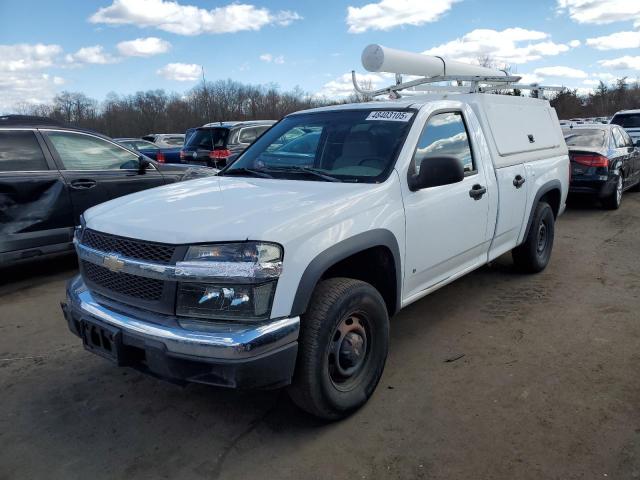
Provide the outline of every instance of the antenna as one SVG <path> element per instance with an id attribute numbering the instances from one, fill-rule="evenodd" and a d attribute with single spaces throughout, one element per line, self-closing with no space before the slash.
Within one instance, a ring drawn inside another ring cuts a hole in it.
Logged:
<path id="1" fill-rule="evenodd" d="M 471 93 L 488 92 L 504 89 L 512 89 L 531 90 L 538 93 L 544 90 L 551 90 L 562 91 L 564 87 L 545 87 L 538 85 L 526 85 L 516 84 L 522 77 L 510 75 L 505 71 L 459 62 L 436 56 L 430 56 L 388 48 L 375 44 L 366 47 L 362 54 L 362 64 L 365 69 L 372 72 L 395 73 L 395 84 L 390 86 L 375 90 L 364 90 L 358 84 L 355 71 L 352 71 L 352 80 L 355 90 L 362 95 L 372 97 L 386 94 L 393 98 L 400 98 L 399 91 L 411 89 L 411 93 L 438 92 L 442 91 L 451 92 Z M 402 74 L 417 76 L 421 78 L 406 82 L 402 81 Z M 432 85 L 441 82 L 455 82 L 457 85 Z"/>
<path id="2" fill-rule="evenodd" d="M 201 65 L 201 69 L 203 85 L 203 93 L 205 94 L 206 102 L 206 110 L 207 120 L 210 120 L 209 95 L 207 90 L 206 83 L 204 69 L 203 65 Z"/>

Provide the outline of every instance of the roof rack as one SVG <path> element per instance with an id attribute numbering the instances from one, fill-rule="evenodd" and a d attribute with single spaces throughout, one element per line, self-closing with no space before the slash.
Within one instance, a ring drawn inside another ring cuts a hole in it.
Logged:
<path id="1" fill-rule="evenodd" d="M 430 77 L 424 77 L 409 81 L 403 83 L 401 74 L 396 74 L 396 84 L 378 89 L 370 90 L 361 88 L 357 81 L 356 72 L 352 70 L 352 80 L 355 91 L 362 95 L 373 98 L 382 95 L 387 95 L 395 100 L 401 98 L 400 91 L 405 91 L 404 93 L 410 95 L 422 94 L 430 92 L 484 93 L 500 90 L 509 90 L 513 89 L 524 90 L 530 90 L 539 94 L 545 91 L 562 91 L 566 87 L 544 86 L 536 84 L 517 84 L 521 76 L 490 76 L 468 75 L 446 75 Z M 458 85 L 433 85 L 442 82 L 454 82 Z"/>

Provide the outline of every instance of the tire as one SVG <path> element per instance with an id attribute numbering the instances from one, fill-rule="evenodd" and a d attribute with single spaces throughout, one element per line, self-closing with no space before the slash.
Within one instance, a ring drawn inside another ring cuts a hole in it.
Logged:
<path id="1" fill-rule="evenodd" d="M 555 218 L 552 209 L 548 203 L 541 201 L 537 205 L 533 215 L 533 219 L 527 236 L 521 245 L 512 250 L 512 255 L 514 263 L 517 269 L 527 273 L 537 273 L 545 269 L 550 259 L 553 246 L 555 227 Z"/>
<path id="2" fill-rule="evenodd" d="M 612 210 L 616 210 L 620 207 L 623 191 L 624 179 L 621 173 L 617 181 L 615 190 L 608 196 L 602 199 L 602 205 L 607 209 Z"/>
<path id="3" fill-rule="evenodd" d="M 389 320 L 385 303 L 379 292 L 371 285 L 362 281 L 345 278 L 331 278 L 318 284 L 312 296 L 308 310 L 302 317 L 297 363 L 292 384 L 288 389 L 289 396 L 300 408 L 317 417 L 328 420 L 335 420 L 345 417 L 366 403 L 378 384 L 384 368 L 388 350 Z"/>

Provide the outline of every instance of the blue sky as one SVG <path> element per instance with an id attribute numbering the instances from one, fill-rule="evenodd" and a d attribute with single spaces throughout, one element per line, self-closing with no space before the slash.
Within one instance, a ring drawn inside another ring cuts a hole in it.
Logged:
<path id="1" fill-rule="evenodd" d="M 0 0 L 0 112 L 13 111 L 18 104 L 46 101 L 61 90 L 80 91 L 101 101 L 111 91 L 121 94 L 155 88 L 183 92 L 197 84 L 202 65 L 208 80 L 232 79 L 255 84 L 277 83 L 283 90 L 299 86 L 309 93 L 337 97 L 350 93 L 348 72 L 354 68 L 363 73 L 359 58 L 363 48 L 371 43 L 418 52 L 426 52 L 472 62 L 486 54 L 500 66 L 508 65 L 527 80 L 568 86 L 586 91 L 603 78 L 607 83 L 622 75 L 635 79 L 640 75 L 640 0 L 543 0 L 536 2 L 489 0 L 393 0 L 301 1 L 112 0 Z M 377 86 L 386 80 L 378 75 L 362 76 Z"/>

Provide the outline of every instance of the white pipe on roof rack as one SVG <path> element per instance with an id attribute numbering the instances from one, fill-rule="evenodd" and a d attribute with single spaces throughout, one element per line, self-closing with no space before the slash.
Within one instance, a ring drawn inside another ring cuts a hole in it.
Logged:
<path id="1" fill-rule="evenodd" d="M 371 44 L 365 48 L 362 54 L 362 63 L 364 68 L 371 72 L 383 72 L 412 75 L 425 77 L 444 76 L 450 77 L 455 76 L 507 76 L 506 72 L 500 70 L 483 67 L 450 60 L 444 58 L 403 51 L 385 47 L 375 44 Z"/>

